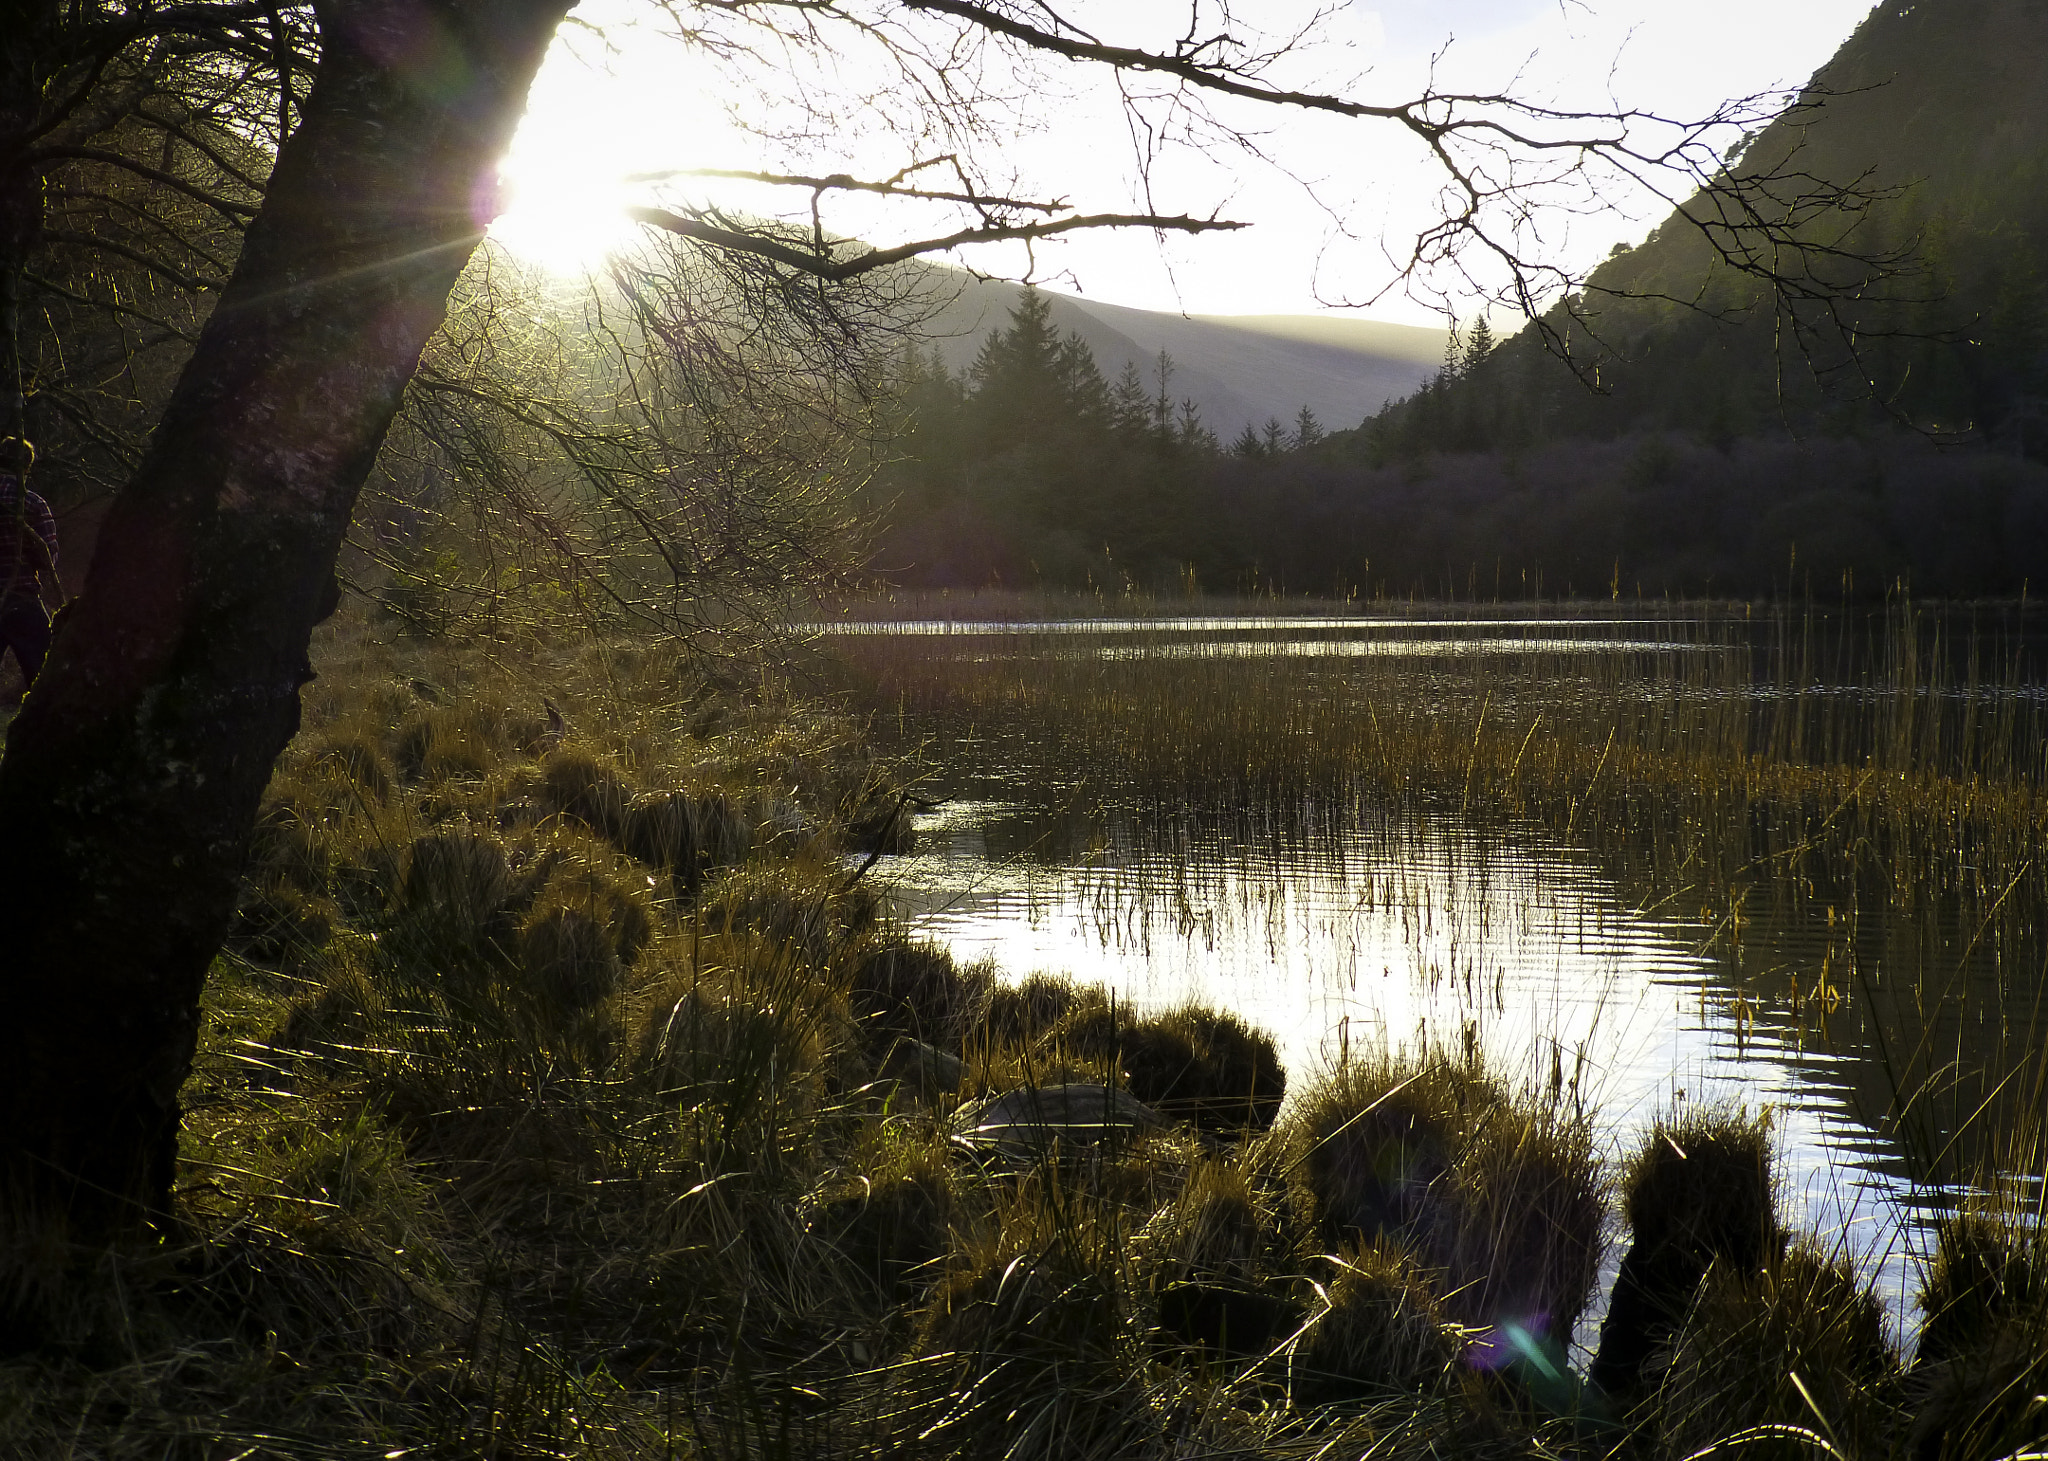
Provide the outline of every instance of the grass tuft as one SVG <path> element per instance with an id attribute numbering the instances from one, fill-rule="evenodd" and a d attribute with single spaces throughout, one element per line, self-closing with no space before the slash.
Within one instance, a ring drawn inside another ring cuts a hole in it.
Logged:
<path id="1" fill-rule="evenodd" d="M 1802 1240 L 1753 1270 L 1718 1261 L 1711 1267 L 1671 1344 L 1671 1355 L 1656 1396 L 1655 1427 L 1670 1455 L 1683 1456 L 1737 1443 L 1744 1455 L 1805 1461 L 1820 1449 L 1810 1437 L 1818 1436 L 1843 1456 L 1879 1454 L 1899 1428 L 1901 1365 L 1888 1336 L 1884 1307 L 1847 1259 Z"/>
<path id="2" fill-rule="evenodd" d="M 1695 1298 L 1701 1280 L 1713 1264 L 1728 1272 L 1755 1273 L 1779 1256 L 1787 1239 L 1777 1215 L 1772 1139 L 1768 1119 L 1731 1108 L 1695 1107 L 1657 1120 L 1628 1164 L 1621 1183 L 1630 1235 L 1590 1376 L 1608 1395 L 1627 1401 L 1654 1387 L 1654 1367 Z"/>
<path id="3" fill-rule="evenodd" d="M 1438 1390 L 1454 1377 L 1465 1342 L 1447 1317 L 1429 1273 L 1400 1246 L 1377 1241 L 1360 1247 L 1347 1245 L 1329 1258 L 1330 1278 L 1315 1287 L 1319 1305 L 1295 1347 L 1289 1367 L 1290 1389 L 1300 1403 L 1323 1404 L 1372 1398 L 1390 1392 L 1425 1392 Z"/>

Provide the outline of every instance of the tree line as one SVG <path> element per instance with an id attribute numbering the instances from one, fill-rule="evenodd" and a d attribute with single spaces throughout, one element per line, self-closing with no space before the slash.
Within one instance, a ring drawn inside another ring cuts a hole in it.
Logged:
<path id="1" fill-rule="evenodd" d="M 1004 327 L 991 331 L 968 367 L 954 374 L 938 348 L 905 347 L 893 383 L 897 452 L 872 486 L 879 527 L 871 564 L 886 579 L 921 586 L 1148 584 L 1176 578 L 1203 526 L 1191 520 L 1189 486 L 1223 460 L 1276 460 L 1318 446 L 1327 433 L 1306 405 L 1288 427 L 1277 419 L 1245 427 L 1226 449 L 1190 399 L 1174 395 L 1175 361 L 1162 349 L 1147 373 L 1130 361 L 1110 380 L 1080 337 L 1057 331 L 1044 298 L 1028 290 Z"/>
<path id="2" fill-rule="evenodd" d="M 1132 365 L 1109 381 L 1082 342 L 1051 327 L 1044 304 L 1030 295 L 963 373 L 950 373 L 936 351 L 904 350 L 896 370 L 897 453 L 876 479 L 878 529 L 871 565 L 885 579 L 911 586 L 1049 585 L 1407 597 L 1882 595 L 1899 584 L 1942 596 L 2017 594 L 2048 581 L 2048 467 L 2015 451 L 1949 449 L 1919 434 L 1879 428 L 1804 436 L 1649 428 L 1608 435 L 1514 436 L 1503 446 L 1502 379 L 1521 367 L 1483 320 L 1452 334 L 1444 365 L 1417 393 L 1350 430 L 1327 433 L 1306 409 L 1292 426 L 1246 427 L 1226 449 L 1171 389 L 1173 362 L 1162 356 L 1148 381 Z M 1598 400 L 1552 361 L 1570 391 Z"/>

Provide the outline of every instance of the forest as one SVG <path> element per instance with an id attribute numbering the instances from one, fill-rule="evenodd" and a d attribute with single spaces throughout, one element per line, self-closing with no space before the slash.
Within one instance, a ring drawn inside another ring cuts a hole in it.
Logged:
<path id="1" fill-rule="evenodd" d="M 1293 423 L 1247 427 L 1226 446 L 1172 396 L 1170 358 L 1146 382 L 1133 367 L 1107 383 L 1079 340 L 1055 338 L 1028 302 L 959 378 L 914 351 L 895 361 L 896 454 L 876 476 L 875 573 L 907 587 L 1140 587 L 1351 598 L 1495 599 L 1781 595 L 1878 600 L 1900 588 L 1932 596 L 2018 595 L 2048 576 L 2048 465 L 2007 445 L 1943 442 L 1877 418 L 1855 433 L 1714 432 L 1658 423 L 1602 437 L 1512 427 L 1529 378 L 1604 405 L 1551 357 L 1494 345 L 1483 322 L 1453 344 L 1449 361 L 1422 391 L 1353 429 L 1327 432 L 1305 407 Z"/>
<path id="2" fill-rule="evenodd" d="M 905 378 L 904 409 L 912 421 L 877 568 L 895 580 L 919 584 L 1197 582 L 1214 590 L 1441 597 L 1800 595 L 1878 599 L 1896 589 L 1939 596 L 2015 595 L 2044 581 L 2042 462 L 2048 461 L 2048 296 L 2044 291 L 2042 36 L 2022 6 L 1976 3 L 1872 16 L 1810 82 L 1793 108 L 1747 136 L 1728 171 L 1786 210 L 1787 233 L 1772 240 L 1779 275 L 1742 236 L 1745 216 L 1705 191 L 1504 340 L 1484 312 L 1469 317 L 1431 381 L 1362 421 L 1249 424 L 1221 448 L 1164 409 L 1170 388 L 1129 378 L 1108 393 L 1079 360 L 1063 364 L 1070 383 L 1034 401 L 1066 401 L 1050 434 L 1003 434 L 1004 396 L 982 362 L 947 394 L 928 370 Z M 1013 330 L 1005 347 L 1052 371 L 1053 342 L 1028 343 Z M 1150 401 L 1152 456 L 1130 456 L 1141 401 Z M 1800 192 L 1825 178 L 1836 190 L 1826 206 L 1800 207 Z M 1148 463 L 1173 461 L 1168 489 Z"/>

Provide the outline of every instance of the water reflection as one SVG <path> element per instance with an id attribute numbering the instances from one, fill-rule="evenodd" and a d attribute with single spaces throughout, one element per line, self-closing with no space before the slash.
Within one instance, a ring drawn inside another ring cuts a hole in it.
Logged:
<path id="1" fill-rule="evenodd" d="M 1476 1044 L 1500 1070 L 1580 1091 L 1613 1155 L 1630 1148 L 1657 1113 L 1679 1102 L 1733 1099 L 1771 1108 L 1783 1143 L 1792 1221 L 1854 1252 L 1877 1271 L 1886 1300 L 1903 1315 L 1911 1277 L 1902 1225 L 1912 1196 L 1899 1152 L 1858 1114 L 1841 1058 L 1821 1043 L 1738 1008 L 1726 959 L 1702 949 L 1702 928 L 1629 906 L 1587 860 L 1531 837 L 1482 839 L 1448 821 L 1422 826 L 1366 825 L 1295 848 L 1149 825 L 1128 809 L 1075 819 L 1013 802 L 952 803 L 922 820 L 923 850 L 894 867 L 892 899 L 915 926 L 964 958 L 992 956 L 1008 978 L 1049 969 L 1104 983 L 1144 1010 L 1195 999 L 1228 1007 L 1273 1033 L 1295 1083 L 1352 1047 Z"/>
<path id="2" fill-rule="evenodd" d="M 896 722 L 935 751 L 956 799 L 922 821 L 923 851 L 895 867 L 896 899 L 914 923 L 964 956 L 993 955 L 1008 978 L 1047 968 L 1102 982 L 1148 1009 L 1196 999 L 1233 1009 L 1275 1033 L 1296 1082 L 1360 1044 L 1476 1046 L 1506 1071 L 1580 1093 L 1612 1153 L 1628 1150 L 1657 1113 L 1681 1102 L 1734 1099 L 1774 1111 L 1793 1222 L 1861 1258 L 1904 1327 L 1925 1218 L 1999 1155 L 1983 1140 L 2041 1118 L 2038 1062 L 2048 958 L 2038 915 L 1976 888 L 1968 840 L 1941 842 L 1940 868 L 1884 855 L 1885 826 L 1872 826 L 1860 862 L 1802 856 L 1838 798 L 1777 828 L 1738 808 L 1713 845 L 1720 903 L 1705 910 L 1655 828 L 1622 820 L 1575 845 L 1525 826 L 1473 825 L 1412 796 L 1398 817 L 1366 802 L 1344 773 L 1268 786 L 1221 763 L 1138 794 L 1142 779 L 1119 782 L 1117 737 L 1067 738 L 1059 709 L 1070 702 L 1113 725 L 1126 702 L 1173 706 L 1145 734 L 1201 738 L 1188 687 L 1258 708 L 1287 698 L 1370 714 L 1375 696 L 1475 729 L 1496 715 L 1589 707 L 1593 736 L 1639 713 L 1684 754 L 1861 768 L 1862 777 L 1921 774 L 2028 798 L 2045 773 L 2039 630 L 2022 612 L 1990 617 L 1993 638 L 1971 638 L 1979 619 L 1806 612 L 1802 619 L 1727 616 L 1162 618 L 816 625 L 891 674 Z M 919 722 L 902 687 L 946 683 L 960 665 L 986 694 L 954 725 L 938 692 Z M 1064 677 L 1017 678 L 1051 708 L 1030 723 L 1007 712 L 1002 664 L 1053 666 Z M 2001 849 L 1997 884 L 2026 877 L 2033 853 Z"/>
<path id="3" fill-rule="evenodd" d="M 898 619 L 823 621 L 794 626 L 801 634 L 899 637 L 903 636 L 1170 635 L 1177 634 L 1269 638 L 1285 634 L 1441 636 L 1470 639 L 1476 631 L 1510 631 L 1615 629 L 1639 633 L 1647 622 L 1641 617 L 1590 617 L 1410 618 L 1356 615 L 1248 616 L 1188 616 L 1015 620 Z M 1667 622 L 1701 624 L 1709 621 L 1685 619 Z"/>

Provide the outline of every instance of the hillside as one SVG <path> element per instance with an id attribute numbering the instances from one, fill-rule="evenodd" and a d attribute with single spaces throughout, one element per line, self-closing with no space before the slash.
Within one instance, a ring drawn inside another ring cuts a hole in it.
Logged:
<path id="1" fill-rule="evenodd" d="M 1810 250 L 1800 283 L 1831 287 L 1834 299 L 1788 308 L 1758 281 L 1728 266 L 1680 212 L 1594 273 L 1583 301 L 1597 344 L 1574 332 L 1605 393 L 1579 389 L 1530 337 L 1513 340 L 1463 383 L 1436 427 L 1410 432 L 1410 445 L 1457 449 L 1661 429 L 1700 430 L 1722 439 L 1762 431 L 1832 431 L 1894 421 L 1955 441 L 2012 444 L 2048 383 L 2048 314 L 2041 289 L 2048 215 L 2048 5 L 2038 0 L 1950 0 L 1940 5 L 1880 6 L 1806 86 L 1799 104 L 1755 137 L 1733 172 L 1776 193 L 1785 212 L 1807 209 L 1795 235 Z M 1816 210 L 1797 200 L 1827 187 L 1851 191 L 1852 204 Z M 1892 261 L 1868 279 L 1856 259 Z"/>
<path id="2" fill-rule="evenodd" d="M 1328 425 L 1353 425 L 1383 404 L 1412 392 L 1443 362 L 1445 331 L 1336 316 L 1188 316 L 1118 306 L 1050 291 L 1040 291 L 1050 305 L 1052 322 L 1087 343 L 1104 375 L 1113 379 L 1131 362 L 1151 386 L 1158 352 L 1165 349 L 1173 360 L 1172 396 L 1194 400 L 1206 424 L 1223 439 L 1273 418 L 1290 423 L 1304 404 Z M 933 269 L 933 283 L 952 297 L 927 326 L 951 369 L 969 365 L 989 332 L 1006 325 L 1025 290 L 1008 282 L 975 280 L 956 271 Z"/>
<path id="3" fill-rule="evenodd" d="M 2048 0 L 1951 0 L 1875 10 L 1805 87 L 1799 104 L 1754 137 L 1732 168 L 1778 231 L 1775 256 L 1799 304 L 1717 255 L 1683 211 L 1600 268 L 1566 320 L 1586 384 L 1527 332 L 1502 344 L 1467 338 L 1438 366 L 1442 335 L 1348 321 L 1176 318 L 1045 294 L 1051 328 L 1080 336 L 1107 377 L 1165 347 L 1181 365 L 1172 395 L 1195 397 L 1214 439 L 1141 421 L 1071 373 L 1044 335 L 1018 343 L 1032 389 L 961 387 L 923 409 L 918 463 L 900 476 L 900 508 L 877 564 L 906 581 L 933 583 L 1138 581 L 1342 593 L 1774 593 L 1881 595 L 1902 582 L 1928 595 L 2022 594 L 2048 574 Z M 963 365 L 1019 298 L 1011 286 L 975 285 L 949 305 L 950 359 Z M 1350 431 L 1238 437 L 1239 422 L 1290 419 L 1302 401 L 1330 425 L 1356 419 L 1403 379 L 1424 385 Z"/>

